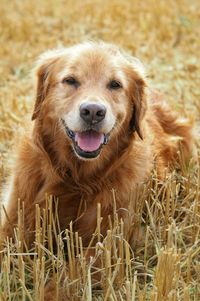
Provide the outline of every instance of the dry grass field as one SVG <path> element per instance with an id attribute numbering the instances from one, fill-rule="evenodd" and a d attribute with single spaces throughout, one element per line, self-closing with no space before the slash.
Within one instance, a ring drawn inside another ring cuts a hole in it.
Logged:
<path id="1" fill-rule="evenodd" d="M 51 209 L 53 200 L 49 200 L 47 210 L 42 212 L 37 207 L 36 241 L 34 250 L 27 250 L 20 238 L 20 232 L 23 225 L 23 208 L 19 208 L 19 226 L 16 232 L 16 242 L 7 242 L 2 256 L 2 264 L 0 278 L 0 301 L 10 300 L 31 301 L 43 300 L 45 283 L 52 276 L 59 287 L 61 282 L 65 292 L 66 300 L 81 300 L 85 301 L 98 300 L 155 301 L 200 300 L 200 161 L 193 164 L 192 160 L 188 167 L 183 161 L 177 170 L 168 176 L 163 183 L 158 183 L 155 173 L 139 195 L 130 195 L 130 199 L 140 197 L 141 208 L 134 208 L 135 215 L 130 215 L 129 234 L 125 231 L 123 222 L 118 219 L 115 212 L 115 220 L 108 231 L 107 237 L 103 239 L 100 235 L 100 207 L 97 233 L 99 241 L 96 247 L 96 256 L 90 262 L 86 262 L 80 238 L 72 230 L 66 231 L 64 240 L 68 242 L 68 264 L 66 273 L 62 238 L 58 236 L 57 240 L 58 246 L 57 254 L 53 254 L 51 233 L 57 221 L 51 219 Z M 76 0 L 12 1 L 0 0 L 0 7 L 0 126 L 0 179 L 2 186 L 9 172 L 8 166 L 12 160 L 12 147 L 17 146 L 20 135 L 31 115 L 34 98 L 34 83 L 30 72 L 38 55 L 47 49 L 65 45 L 66 46 L 88 39 L 102 40 L 118 44 L 139 58 L 146 66 L 150 85 L 164 93 L 168 102 L 183 115 L 193 119 L 195 126 L 195 134 L 199 151 L 200 89 L 200 54 L 200 2 L 196 0 L 149 0 L 145 1 L 133 0 Z M 144 242 L 133 250 L 127 243 L 127 235 L 131 235 L 131 228 L 142 225 L 144 233 Z M 101 268 L 97 271 L 92 266 L 96 258 L 100 258 Z M 98 273 L 101 277 L 101 283 L 95 285 L 91 279 Z M 48 234 L 48 247 L 44 243 L 46 230 Z M 43 219 L 42 225 L 40 215 Z"/>

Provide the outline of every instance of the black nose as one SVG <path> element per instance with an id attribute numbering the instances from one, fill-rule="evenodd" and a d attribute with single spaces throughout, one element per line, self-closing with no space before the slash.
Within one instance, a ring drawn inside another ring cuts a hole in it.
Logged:
<path id="1" fill-rule="evenodd" d="M 92 124 L 98 123 L 104 119 L 106 114 L 106 108 L 105 106 L 101 104 L 91 103 L 82 103 L 80 107 L 80 115 L 83 120 L 87 123 Z"/>

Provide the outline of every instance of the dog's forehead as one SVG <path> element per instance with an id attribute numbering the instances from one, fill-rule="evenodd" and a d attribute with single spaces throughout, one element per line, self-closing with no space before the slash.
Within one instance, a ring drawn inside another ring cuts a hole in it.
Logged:
<path id="1" fill-rule="evenodd" d="M 60 61 L 60 68 L 59 77 L 62 77 L 70 73 L 75 75 L 79 77 L 113 77 L 119 77 L 123 76 L 123 72 L 122 68 L 126 62 L 122 55 L 113 49 L 111 47 L 110 49 L 101 47 L 90 47 L 84 48 L 86 47 L 73 48 L 73 47 L 67 51 L 65 55 L 63 55 Z"/>
<path id="2" fill-rule="evenodd" d="M 90 64 L 101 64 L 110 62 L 111 63 L 117 62 L 120 63 L 124 58 L 123 56 L 117 48 L 111 45 L 107 44 L 87 44 L 82 43 L 84 44 L 75 45 L 75 46 L 68 49 L 68 53 L 71 57 L 72 61 L 77 62 L 81 62 L 85 60 Z"/>

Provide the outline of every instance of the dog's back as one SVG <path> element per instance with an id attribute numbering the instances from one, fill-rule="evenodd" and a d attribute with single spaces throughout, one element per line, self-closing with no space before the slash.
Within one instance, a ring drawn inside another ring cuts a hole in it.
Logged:
<path id="1" fill-rule="evenodd" d="M 169 106 L 165 100 L 163 95 L 156 91 L 153 91 L 150 98 L 150 104 L 151 110 L 155 118 L 153 125 L 154 131 L 158 131 L 157 135 L 158 144 L 160 143 L 162 144 L 162 151 L 168 163 L 169 162 L 177 161 L 180 158 L 186 162 L 191 158 L 191 154 L 195 155 L 195 150 L 193 132 L 192 130 L 193 126 L 192 121 L 187 118 L 181 116 Z M 165 143 L 163 143 L 164 139 L 167 143 L 166 147 L 167 148 L 163 147 Z M 152 125 L 152 118 L 149 123 Z"/>

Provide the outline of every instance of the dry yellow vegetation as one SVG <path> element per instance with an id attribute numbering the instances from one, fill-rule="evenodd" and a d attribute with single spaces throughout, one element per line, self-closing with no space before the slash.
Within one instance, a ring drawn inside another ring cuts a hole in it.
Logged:
<path id="1" fill-rule="evenodd" d="M 199 144 L 200 94 L 200 54 L 200 2 L 196 0 L 148 0 L 144 1 L 134 0 L 65 0 L 24 1 L 18 0 L 8 1 L 0 0 L 0 7 L 0 133 L 0 167 L 1 183 L 3 184 L 8 173 L 7 167 L 12 155 L 7 151 L 18 142 L 18 134 L 25 125 L 25 121 L 30 119 L 34 98 L 34 86 L 30 71 L 38 55 L 47 49 L 59 46 L 66 46 L 88 39 L 103 40 L 120 45 L 142 60 L 147 69 L 149 81 L 152 87 L 161 90 L 174 108 L 195 121 L 197 144 Z M 140 195 L 141 208 L 138 208 L 137 217 L 133 223 L 143 224 L 145 239 L 144 245 L 132 250 L 126 241 L 123 223 L 115 216 L 115 221 L 108 232 L 107 237 L 103 239 L 99 236 L 100 222 L 96 233 L 99 237 L 96 256 L 100 257 L 102 266 L 99 272 L 102 276 L 101 285 L 94 286 L 90 276 L 96 272 L 92 268 L 92 261 L 87 263 L 84 257 L 80 239 L 70 231 L 64 236 L 68 243 L 69 268 L 64 285 L 66 300 L 102 300 L 153 301 L 200 300 L 200 172 L 199 163 L 187 166 L 182 162 L 179 172 L 174 171 L 163 183 L 159 184 L 154 173 L 147 188 L 148 194 Z M 43 300 L 44 288 L 50 274 L 57 280 L 57 286 L 65 269 L 62 239 L 58 237 L 58 253 L 53 255 L 50 233 L 48 239 L 48 249 L 44 246 L 45 230 L 50 232 L 55 223 L 48 220 L 51 213 L 51 199 L 48 212 L 42 212 L 37 208 L 36 246 L 32 251 L 27 250 L 19 243 L 21 222 L 23 221 L 23 210 L 19 209 L 19 228 L 16 234 L 16 243 L 7 242 L 5 251 L 0 255 L 3 257 L 0 278 L 0 300 L 30 300 Z M 46 222 L 41 225 L 40 214 Z"/>

